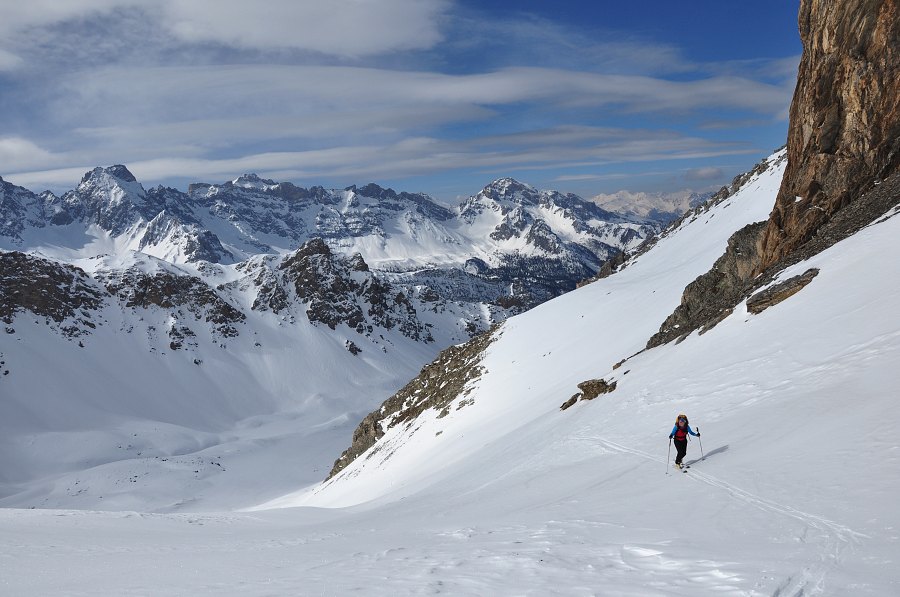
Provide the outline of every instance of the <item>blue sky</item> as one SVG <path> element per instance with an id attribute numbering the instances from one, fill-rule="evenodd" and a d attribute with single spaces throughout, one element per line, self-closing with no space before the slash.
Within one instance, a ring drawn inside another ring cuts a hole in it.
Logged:
<path id="1" fill-rule="evenodd" d="M 252 3 L 241 0 L 35 0 L 0 8 L 0 176 L 34 190 L 73 188 L 87 169 L 124 162 L 145 185 L 165 184 L 182 188 L 190 181 L 222 182 L 249 172 L 306 186 L 342 187 L 372 181 L 402 190 L 423 191 L 446 201 L 474 193 L 496 177 L 512 176 L 541 188 L 554 188 L 587 196 L 619 190 L 648 191 L 703 190 L 720 186 L 783 143 L 801 46 L 795 25 L 799 0 L 644 2 L 413 0 L 270 0 Z"/>

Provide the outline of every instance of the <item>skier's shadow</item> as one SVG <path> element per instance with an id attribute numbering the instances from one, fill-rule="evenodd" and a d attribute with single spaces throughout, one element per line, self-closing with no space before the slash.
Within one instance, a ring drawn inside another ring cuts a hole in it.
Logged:
<path id="1" fill-rule="evenodd" d="M 725 452 L 729 449 L 729 445 L 724 445 L 704 454 L 703 458 L 697 458 L 686 463 L 689 465 L 692 465 L 697 462 L 703 459 L 707 459 L 711 456 Z"/>

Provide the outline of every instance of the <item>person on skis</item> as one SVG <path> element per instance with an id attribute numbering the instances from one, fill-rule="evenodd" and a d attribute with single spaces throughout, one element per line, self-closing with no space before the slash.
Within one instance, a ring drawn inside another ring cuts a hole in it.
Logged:
<path id="1" fill-rule="evenodd" d="M 687 436 L 689 434 L 697 437 L 701 437 L 699 433 L 692 430 L 689 424 L 686 414 L 678 414 L 676 422 L 669 436 L 670 440 L 674 440 L 673 442 L 676 448 L 677 456 L 676 454 L 675 466 L 679 468 L 683 467 L 682 461 L 686 454 L 688 441 Z"/>

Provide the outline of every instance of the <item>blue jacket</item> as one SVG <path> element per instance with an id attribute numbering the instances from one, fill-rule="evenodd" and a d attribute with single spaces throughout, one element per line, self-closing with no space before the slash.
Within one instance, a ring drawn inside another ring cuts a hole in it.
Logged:
<path id="1" fill-rule="evenodd" d="M 686 423 L 686 432 L 690 434 L 695 436 L 699 436 L 699 434 L 694 432 L 688 423 L 687 425 Z M 674 436 L 678 430 L 678 427 L 677 422 L 673 427 L 671 434 L 670 432 L 670 437 Z"/>

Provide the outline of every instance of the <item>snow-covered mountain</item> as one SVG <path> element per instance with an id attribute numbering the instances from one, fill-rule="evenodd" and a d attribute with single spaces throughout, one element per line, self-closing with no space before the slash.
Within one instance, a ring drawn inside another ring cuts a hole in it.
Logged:
<path id="1" fill-rule="evenodd" d="M 456 207 L 442 206 L 424 194 L 400 193 L 372 184 L 340 190 L 308 189 L 247 175 L 221 185 L 191 184 L 187 194 L 164 186 L 146 190 L 123 165 L 88 171 L 77 188 L 58 198 L 51 193 L 35 194 L 0 180 L 0 204 L 5 219 L 0 229 L 0 248 L 35 252 L 64 261 L 135 250 L 179 265 L 207 262 L 231 266 L 260 254 L 287 254 L 315 238 L 322 238 L 332 250 L 348 255 L 359 253 L 373 270 L 392 274 L 393 282 L 411 287 L 426 285 L 446 300 L 474 294 L 479 303 L 500 303 L 520 311 L 574 288 L 578 282 L 594 274 L 609 256 L 634 247 L 659 230 L 658 225 L 605 211 L 575 195 L 535 189 L 511 179 L 499 179 Z"/>
<path id="2" fill-rule="evenodd" d="M 618 386 L 631 381 L 629 361 L 614 370 L 612 365 L 643 351 L 648 340 L 677 303 L 685 286 L 711 266 L 733 232 L 745 225 L 765 218 L 784 172 L 785 158 L 783 150 L 766 161 L 768 166 L 727 199 L 668 230 L 649 251 L 632 260 L 615 275 L 594 282 L 522 316 L 512 318 L 488 336 L 475 340 L 471 351 L 445 351 L 434 369 L 449 372 L 449 379 L 441 379 L 428 369 L 359 426 L 377 429 L 362 445 L 353 445 L 335 465 L 333 480 L 285 503 L 324 505 L 345 505 L 376 499 L 400 486 L 415 485 L 419 476 L 432 481 L 451 462 L 437 454 L 453 454 L 453 460 L 468 459 L 469 450 L 480 451 L 484 437 L 502 438 L 544 416 L 560 419 L 559 406 L 579 391 L 578 383 L 601 378 Z M 471 442 L 459 440 L 458 426 L 474 438 Z M 606 400 L 617 400 L 620 387 Z M 450 384 L 450 380 L 469 377 L 462 383 Z M 500 416 L 501 412 L 514 410 L 515 416 Z M 363 455 L 351 463 L 350 454 Z M 476 375 L 465 375 L 464 370 L 475 370 Z"/>
<path id="3" fill-rule="evenodd" d="M 687 190 L 675 192 L 635 192 L 624 190 L 613 193 L 596 195 L 590 200 L 603 208 L 633 218 L 643 218 L 665 225 L 678 218 L 687 211 L 705 203 L 715 192 L 699 192 Z"/>

